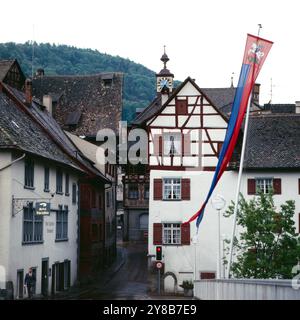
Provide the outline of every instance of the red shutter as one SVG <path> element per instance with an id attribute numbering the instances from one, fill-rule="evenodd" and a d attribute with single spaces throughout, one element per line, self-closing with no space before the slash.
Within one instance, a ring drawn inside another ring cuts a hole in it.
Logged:
<path id="1" fill-rule="evenodd" d="M 187 224 L 182 224 L 181 227 L 181 244 L 184 245 L 190 245 L 190 223 L 185 223 Z"/>
<path id="2" fill-rule="evenodd" d="M 273 179 L 273 186 L 274 194 L 281 194 L 281 179 Z"/>
<path id="3" fill-rule="evenodd" d="M 154 179 L 153 190 L 153 196 L 154 194 L 153 199 L 156 200 L 162 200 L 162 179 Z"/>
<path id="4" fill-rule="evenodd" d="M 162 154 L 162 136 L 160 135 L 153 135 L 154 151 L 154 155 L 159 156 L 163 155 Z"/>
<path id="5" fill-rule="evenodd" d="M 158 245 L 162 244 L 162 224 L 160 223 L 154 223 L 153 226 L 153 243 L 154 245 Z"/>
<path id="6" fill-rule="evenodd" d="M 188 112 L 187 99 L 183 100 L 176 100 L 175 105 L 176 103 L 176 108 L 178 116 L 179 115 L 186 115 Z"/>
<path id="7" fill-rule="evenodd" d="M 81 184 L 80 187 L 80 208 L 83 210 L 90 210 L 92 206 L 91 205 L 91 190 L 89 185 L 87 184 Z"/>
<path id="8" fill-rule="evenodd" d="M 190 200 L 190 179 L 185 178 L 181 180 L 181 185 L 182 189 L 181 194 L 181 199 L 184 200 Z"/>
<path id="9" fill-rule="evenodd" d="M 256 193 L 256 183 L 255 179 L 248 179 L 248 195 L 255 195 Z"/>
<path id="10" fill-rule="evenodd" d="M 185 133 L 187 134 L 183 134 L 183 156 L 187 156 L 191 155 L 191 142 L 190 133 Z"/>

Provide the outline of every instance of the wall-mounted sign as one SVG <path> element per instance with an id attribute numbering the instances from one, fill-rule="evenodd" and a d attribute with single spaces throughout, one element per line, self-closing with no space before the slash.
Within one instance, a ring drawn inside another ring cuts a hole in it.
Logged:
<path id="1" fill-rule="evenodd" d="M 36 215 L 50 215 L 50 203 L 48 202 L 36 202 L 36 206 L 35 211 Z"/>

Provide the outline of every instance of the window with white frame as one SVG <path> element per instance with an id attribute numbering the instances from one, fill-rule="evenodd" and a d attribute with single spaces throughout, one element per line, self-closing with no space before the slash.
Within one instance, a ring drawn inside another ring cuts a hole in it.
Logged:
<path id="1" fill-rule="evenodd" d="M 163 199 L 166 200 L 180 200 L 181 198 L 181 180 L 178 178 L 165 178 L 163 181 Z"/>
<path id="2" fill-rule="evenodd" d="M 254 181 L 256 181 L 256 193 L 261 192 L 263 192 L 265 194 L 269 194 L 273 188 L 273 179 L 271 178 L 258 178 Z"/>
<path id="3" fill-rule="evenodd" d="M 180 223 L 164 223 L 163 226 L 163 244 L 181 244 L 181 227 Z"/>
<path id="4" fill-rule="evenodd" d="M 169 155 L 167 156 L 174 155 L 180 155 L 181 153 L 181 134 L 177 132 L 178 133 L 168 133 L 164 134 L 163 138 L 164 146 L 164 155 Z"/>
<path id="5" fill-rule="evenodd" d="M 68 240 L 68 206 L 66 206 L 65 205 L 64 210 L 62 205 L 58 205 L 59 208 L 56 213 L 56 240 Z"/>
<path id="6" fill-rule="evenodd" d="M 35 214 L 35 210 L 33 207 L 33 203 L 29 203 L 29 205 L 28 206 L 23 208 L 23 244 L 32 243 L 38 243 L 43 241 L 43 216 L 40 216 Z"/>

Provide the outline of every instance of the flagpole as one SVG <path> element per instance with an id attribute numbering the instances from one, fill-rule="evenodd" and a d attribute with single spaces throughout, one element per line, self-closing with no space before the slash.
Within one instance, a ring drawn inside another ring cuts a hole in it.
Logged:
<path id="1" fill-rule="evenodd" d="M 243 165 L 245 153 L 246 139 L 247 141 L 248 126 L 249 120 L 250 108 L 252 100 L 252 93 L 251 95 L 248 102 L 245 121 L 245 126 L 244 130 L 242 147 L 240 163 L 239 170 L 237 188 L 235 199 L 234 214 L 233 213 L 234 219 L 233 224 L 231 241 L 229 259 L 228 265 L 227 274 L 226 278 L 229 278 L 230 274 L 231 265 L 233 252 L 233 243 L 235 234 L 236 226 L 237 214 L 239 198 L 243 169 Z"/>
<path id="2" fill-rule="evenodd" d="M 235 200 L 234 213 L 233 215 L 234 217 L 232 232 L 231 242 L 230 247 L 229 259 L 227 273 L 226 279 L 227 277 L 229 280 L 232 261 L 233 249 L 233 244 L 235 235 L 236 225 L 238 206 L 239 202 L 239 198 L 243 168 L 245 152 L 246 143 L 247 139 L 250 108 L 252 101 L 252 90 L 248 101 L 248 102 L 245 121 L 245 126 L 244 130 L 242 147 L 240 163 L 239 170 L 237 188 Z M 258 25 L 258 32 L 257 37 L 259 37 L 260 31 L 263 25 L 259 24 Z M 254 75 L 254 73 L 252 73 L 252 78 Z"/>

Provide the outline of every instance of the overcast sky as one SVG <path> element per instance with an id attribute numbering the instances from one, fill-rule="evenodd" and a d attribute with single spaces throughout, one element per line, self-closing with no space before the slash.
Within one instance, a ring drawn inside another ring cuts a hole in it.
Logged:
<path id="1" fill-rule="evenodd" d="M 19 0 L 11 0 L 1 2 L 0 42 L 12 41 L 22 43 L 33 38 L 33 28 L 35 41 L 71 45 L 83 48 L 97 49 L 101 52 L 128 58 L 158 72 L 161 68 L 160 58 L 165 44 L 170 60 L 168 66 L 178 80 L 184 80 L 188 75 L 195 79 L 200 87 L 230 87 L 230 79 L 233 71 L 235 86 L 238 80 L 247 33 L 257 34 L 259 22 L 263 25 L 260 36 L 275 42 L 258 79 L 261 84 L 261 104 L 270 101 L 271 77 L 273 82 L 273 103 L 293 103 L 300 98 L 299 78 L 300 72 L 300 45 L 299 36 L 300 30 L 299 7 L 298 1 L 292 0 L 279 1 L 259 0 L 244 1 L 232 0 L 150 0 L 53 0 L 49 1 Z"/>

